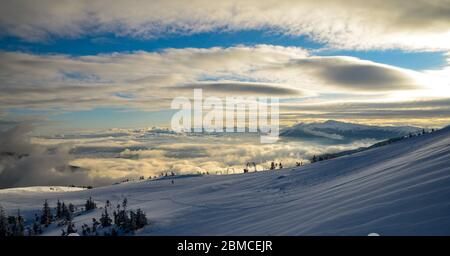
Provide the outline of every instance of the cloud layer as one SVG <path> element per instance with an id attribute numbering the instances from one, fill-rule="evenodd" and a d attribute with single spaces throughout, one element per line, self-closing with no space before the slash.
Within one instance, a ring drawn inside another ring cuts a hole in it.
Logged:
<path id="1" fill-rule="evenodd" d="M 102 175 L 92 175 L 93 173 L 81 168 L 74 168 L 70 167 L 69 163 L 72 157 L 69 153 L 70 146 L 63 144 L 48 147 L 30 142 L 29 134 L 33 128 L 31 125 L 21 124 L 6 131 L 0 133 L 0 188 L 43 185 L 93 185 L 91 184 L 102 185 L 111 184 L 113 180 L 109 177 Z"/>
<path id="2" fill-rule="evenodd" d="M 308 35 L 316 41 L 325 43 L 332 47 L 351 49 L 374 49 L 399 48 L 417 50 L 430 50 L 449 49 L 450 29 L 450 2 L 446 0 L 434 0 L 430 1 L 412 0 L 406 3 L 401 0 L 379 1 L 353 0 L 335 0 L 331 1 L 321 0 L 310 1 L 306 0 L 289 0 L 211 1 L 204 0 L 184 1 L 179 0 L 165 1 L 147 1 L 143 0 L 123 1 L 99 0 L 94 1 L 44 0 L 38 2 L 27 0 L 8 0 L 2 2 L 0 13 L 0 30 L 5 35 L 17 36 L 25 40 L 34 41 L 48 40 L 54 36 L 63 37 L 76 37 L 107 33 L 113 33 L 119 36 L 131 36 L 141 38 L 150 38 L 215 31 L 239 31 L 253 29 L 262 29 L 289 35 Z"/>
<path id="3" fill-rule="evenodd" d="M 0 111 L 15 108 L 44 109 L 68 109 L 73 110 L 115 106 L 153 110 L 169 108 L 171 100 L 177 96 L 192 96 L 191 88 L 198 87 L 213 94 L 234 96 L 244 94 L 278 96 L 287 98 L 319 95 L 325 93 L 378 94 L 417 89 L 422 89 L 427 86 L 418 79 L 426 75 L 422 73 L 350 57 L 325 57 L 313 56 L 302 48 L 265 45 L 258 45 L 253 47 L 241 46 L 226 48 L 219 47 L 204 49 L 193 48 L 177 49 L 166 49 L 160 52 L 117 53 L 75 57 L 64 55 L 38 55 L 14 52 L 0 52 L 0 88 L 3 92 L 0 96 Z"/>
<path id="4" fill-rule="evenodd" d="M 81 134 L 62 137 L 40 137 L 33 140 L 35 144 L 47 147 L 70 143 L 73 148 L 70 152 L 72 158 L 70 163 L 88 169 L 91 176 L 107 176 L 113 179 L 135 178 L 142 175 L 149 176 L 159 176 L 161 172 L 189 173 L 206 172 L 213 174 L 237 173 L 241 173 L 247 162 L 256 162 L 258 170 L 269 169 L 271 161 L 282 162 L 285 167 L 295 166 L 296 161 L 306 161 L 314 155 L 371 145 L 374 140 L 363 140 L 350 144 L 325 145 L 302 141 L 287 141 L 275 144 L 260 144 L 259 137 L 250 135 L 242 136 L 224 135 L 220 136 L 212 135 L 199 136 L 182 134 L 172 134 L 150 129 L 121 129 L 120 132 L 104 132 L 90 133 L 88 137 Z"/>

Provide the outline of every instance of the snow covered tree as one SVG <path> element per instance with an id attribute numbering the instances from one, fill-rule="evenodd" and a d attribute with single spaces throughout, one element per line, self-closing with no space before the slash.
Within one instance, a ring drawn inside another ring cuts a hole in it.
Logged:
<path id="1" fill-rule="evenodd" d="M 85 206 L 85 210 L 88 211 L 92 210 L 96 208 L 96 204 L 95 203 L 92 199 L 91 196 L 86 202 Z"/>
<path id="2" fill-rule="evenodd" d="M 71 221 L 73 217 L 74 206 L 71 204 L 70 203 L 68 208 L 64 202 L 63 201 L 61 208 L 61 218 L 65 220 L 66 221 Z"/>
<path id="3" fill-rule="evenodd" d="M 24 234 L 24 229 L 25 231 L 24 224 L 24 218 L 21 216 L 20 211 L 18 209 L 17 216 L 15 219 L 15 223 L 13 224 L 12 233 L 13 236 L 23 236 Z"/>
<path id="4" fill-rule="evenodd" d="M 71 219 L 67 219 L 68 215 L 68 211 L 69 212 L 67 207 L 63 201 L 61 208 L 61 218 L 63 218 L 69 220 Z"/>
<path id="5" fill-rule="evenodd" d="M 272 160 L 270 170 L 274 170 L 275 168 L 275 164 Z"/>
<path id="6" fill-rule="evenodd" d="M 40 224 L 38 223 L 40 222 L 34 222 L 32 226 L 32 230 L 34 235 L 40 234 L 42 233 L 42 229 Z"/>
<path id="7" fill-rule="evenodd" d="M 126 223 L 125 230 L 128 231 L 133 231 L 137 229 L 137 217 L 135 212 L 131 211 L 130 212 L 130 216 L 128 222 Z"/>
<path id="8" fill-rule="evenodd" d="M 125 210 L 126 210 L 127 204 L 128 201 L 126 197 L 123 199 L 122 206 L 124 209 Z"/>
<path id="9" fill-rule="evenodd" d="M 92 232 L 95 233 L 93 234 L 97 236 L 98 235 L 97 231 L 98 227 L 100 224 L 101 223 L 97 221 L 96 218 L 92 218 L 92 223 L 93 221 L 92 228 Z"/>
<path id="10" fill-rule="evenodd" d="M 71 203 L 69 203 L 68 208 L 69 212 L 71 215 L 72 217 L 75 211 L 75 206 Z"/>
<path id="11" fill-rule="evenodd" d="M 62 205 L 60 201 L 59 202 L 59 198 L 57 202 L 56 213 L 56 219 L 61 219 L 62 217 Z"/>
<path id="12" fill-rule="evenodd" d="M 91 234 L 91 229 L 88 225 L 84 223 L 82 226 L 82 234 L 83 236 L 87 236 Z"/>
<path id="13" fill-rule="evenodd" d="M 109 215 L 106 206 L 103 214 L 102 212 L 102 215 L 100 219 L 100 224 L 101 222 L 102 227 L 108 227 L 112 225 L 112 220 Z"/>
<path id="14" fill-rule="evenodd" d="M 6 214 L 2 206 L 0 204 L 0 237 L 2 237 L 7 236 L 9 232 L 8 231 L 8 220 L 6 216 Z"/>
<path id="15" fill-rule="evenodd" d="M 125 230 L 127 229 L 127 223 L 129 222 L 129 218 L 127 214 L 125 209 L 120 209 L 120 207 L 119 206 L 118 211 L 115 215 L 115 224 L 119 227 Z"/>
<path id="16" fill-rule="evenodd" d="M 43 207 L 40 221 L 42 222 L 40 223 L 46 227 L 50 224 L 51 224 L 53 218 L 50 207 L 49 206 L 47 200 L 45 200 Z"/>
<path id="17" fill-rule="evenodd" d="M 148 224 L 148 222 L 145 214 L 140 208 L 136 212 L 132 210 L 127 211 L 127 205 L 128 203 L 125 197 L 121 205 L 117 205 L 117 209 L 113 213 L 113 218 L 115 226 L 120 230 L 124 231 L 126 233 L 136 230 L 143 227 Z M 106 227 L 111 226 L 112 222 L 111 218 L 110 218 L 106 208 L 100 220 L 101 226 Z M 117 235 L 116 229 L 115 231 L 114 228 L 111 231 L 111 236 Z"/>
<path id="18" fill-rule="evenodd" d="M 145 214 L 141 209 L 137 209 L 136 216 L 136 225 L 138 229 L 143 227 L 148 224 L 148 222 Z"/>
<path id="19" fill-rule="evenodd" d="M 75 226 L 70 220 L 67 225 L 67 229 L 66 234 L 68 235 L 72 233 L 76 233 L 78 231 L 75 228 Z"/>

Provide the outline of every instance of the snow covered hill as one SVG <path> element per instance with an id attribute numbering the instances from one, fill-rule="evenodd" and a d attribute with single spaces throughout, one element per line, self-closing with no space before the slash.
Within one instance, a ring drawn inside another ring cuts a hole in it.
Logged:
<path id="1" fill-rule="evenodd" d="M 221 176 L 178 176 L 173 179 L 169 178 L 126 183 L 82 191 L 58 193 L 37 192 L 32 194 L 14 193 L 0 193 L 0 202 L 12 215 L 19 207 L 26 216 L 30 217 L 40 210 L 46 198 L 53 207 L 58 199 L 81 206 L 91 195 L 100 207 L 109 199 L 114 206 L 124 198 L 128 197 L 129 209 L 144 209 L 151 224 L 138 231 L 135 235 L 360 235 L 365 236 L 372 232 L 382 235 L 450 235 L 450 127 L 433 133 L 406 139 L 389 145 L 334 159 L 291 169 Z M 91 218 L 100 216 L 102 210 L 98 209 L 92 212 L 75 217 L 74 221 L 78 227 L 84 223 L 91 223 Z M 45 231 L 44 235 L 60 235 L 60 229 L 52 226 Z"/>
<path id="2" fill-rule="evenodd" d="M 401 137 L 412 133 L 416 133 L 423 130 L 421 128 L 409 126 L 375 126 L 341 122 L 332 120 L 321 123 L 300 123 L 290 127 L 285 128 L 281 131 L 280 135 L 284 137 L 293 137 L 305 139 L 313 139 L 317 138 L 343 142 L 349 142 L 364 139 L 371 139 L 382 140 L 397 137 Z"/>

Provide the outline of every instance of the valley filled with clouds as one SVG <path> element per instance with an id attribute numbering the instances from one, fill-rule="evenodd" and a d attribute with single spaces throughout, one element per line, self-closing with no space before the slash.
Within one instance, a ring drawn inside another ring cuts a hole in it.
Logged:
<path id="1" fill-rule="evenodd" d="M 15 152 L 8 157 L 2 156 L 0 178 L 2 187 L 37 185 L 59 185 L 96 186 L 108 185 L 128 179 L 136 179 L 142 176 L 146 178 L 157 177 L 162 173 L 189 174 L 203 174 L 220 175 L 238 173 L 242 173 L 248 162 L 255 162 L 257 171 L 268 170 L 272 161 L 281 162 L 284 167 L 293 167 L 298 162 L 308 163 L 313 156 L 328 153 L 333 153 L 356 148 L 369 146 L 377 141 L 373 139 L 364 139 L 351 142 L 312 140 L 284 140 L 275 144 L 261 144 L 258 135 L 218 134 L 214 135 L 180 134 L 158 129 L 117 129 L 95 133 L 30 137 L 31 126 L 20 126 L 1 135 L 9 138 L 9 141 L 2 141 L 1 152 Z M 253 165 L 249 171 L 255 171 Z"/>

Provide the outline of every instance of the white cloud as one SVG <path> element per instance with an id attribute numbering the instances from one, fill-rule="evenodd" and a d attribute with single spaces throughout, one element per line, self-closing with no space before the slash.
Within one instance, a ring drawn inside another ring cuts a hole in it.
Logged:
<path id="1" fill-rule="evenodd" d="M 377 94 L 411 90 L 422 88 L 426 82 L 418 83 L 416 78 L 423 75 L 418 72 L 348 57 L 327 57 L 311 56 L 309 52 L 301 48 L 264 45 L 258 45 L 253 47 L 239 46 L 227 48 L 218 47 L 205 49 L 190 48 L 182 49 L 168 49 L 158 52 L 115 53 L 76 57 L 64 55 L 37 55 L 13 52 L 0 52 L 0 88 L 3 92 L 0 96 L 0 109 L 19 108 L 42 109 L 68 109 L 72 110 L 114 106 L 154 110 L 168 108 L 172 99 L 177 96 L 192 96 L 192 91 L 186 89 L 197 85 L 204 88 L 206 92 L 233 95 L 252 93 L 260 95 L 275 95 L 287 98 L 294 97 L 303 97 L 325 93 Z"/>
<path id="2" fill-rule="evenodd" d="M 284 0 L 214 1 L 202 0 L 184 1 L 180 0 L 148 1 L 143 0 L 123 1 L 100 0 L 94 1 L 66 1 L 42 0 L 38 2 L 29 0 L 3 0 L 0 12 L 0 27 L 4 34 L 17 36 L 30 41 L 48 40 L 51 36 L 72 37 L 110 32 L 120 36 L 132 36 L 142 38 L 152 38 L 178 34 L 190 34 L 213 31 L 237 31 L 251 29 L 265 29 L 277 33 L 293 35 L 307 35 L 320 42 L 326 43 L 332 47 L 351 49 L 375 49 L 398 48 L 416 50 L 430 50 L 449 49 L 450 33 L 450 2 L 446 0 L 435 0 L 431 1 L 411 0 L 406 3 L 401 0 L 379 1 L 353 0 L 335 0 L 331 1 L 321 0 Z"/>
<path id="3" fill-rule="evenodd" d="M 315 154 L 321 154 L 335 152 L 373 144 L 374 140 L 363 140 L 351 144 L 333 145 L 323 145 L 304 142 L 287 142 L 275 144 L 259 144 L 258 139 L 245 136 L 241 137 L 232 137 L 199 136 L 191 137 L 177 134 L 175 138 L 167 137 L 148 137 L 140 142 L 143 149 L 129 149 L 126 145 L 122 146 L 122 151 L 107 157 L 100 153 L 87 156 L 77 155 L 72 164 L 89 169 L 93 175 L 105 175 L 115 178 L 146 176 L 157 176 L 163 172 L 187 173 L 208 172 L 212 174 L 230 172 L 241 173 L 247 162 L 256 162 L 258 170 L 269 169 L 271 161 L 282 162 L 285 167 L 295 166 L 296 161 L 306 162 Z M 76 143 L 76 147 L 83 147 L 88 143 L 95 147 L 95 142 L 85 141 L 81 143 Z M 137 134 L 133 134 L 131 138 L 136 138 Z M 118 139 L 111 139 L 116 143 Z"/>
<path id="4" fill-rule="evenodd" d="M 84 169 L 71 167 L 69 163 L 73 156 L 69 153 L 70 147 L 64 143 L 48 147 L 31 142 L 29 135 L 33 128 L 30 124 L 21 124 L 6 131 L 0 133 L 0 188 L 45 185 L 98 185 L 112 184 L 113 179 L 103 175 L 96 175 Z"/>

